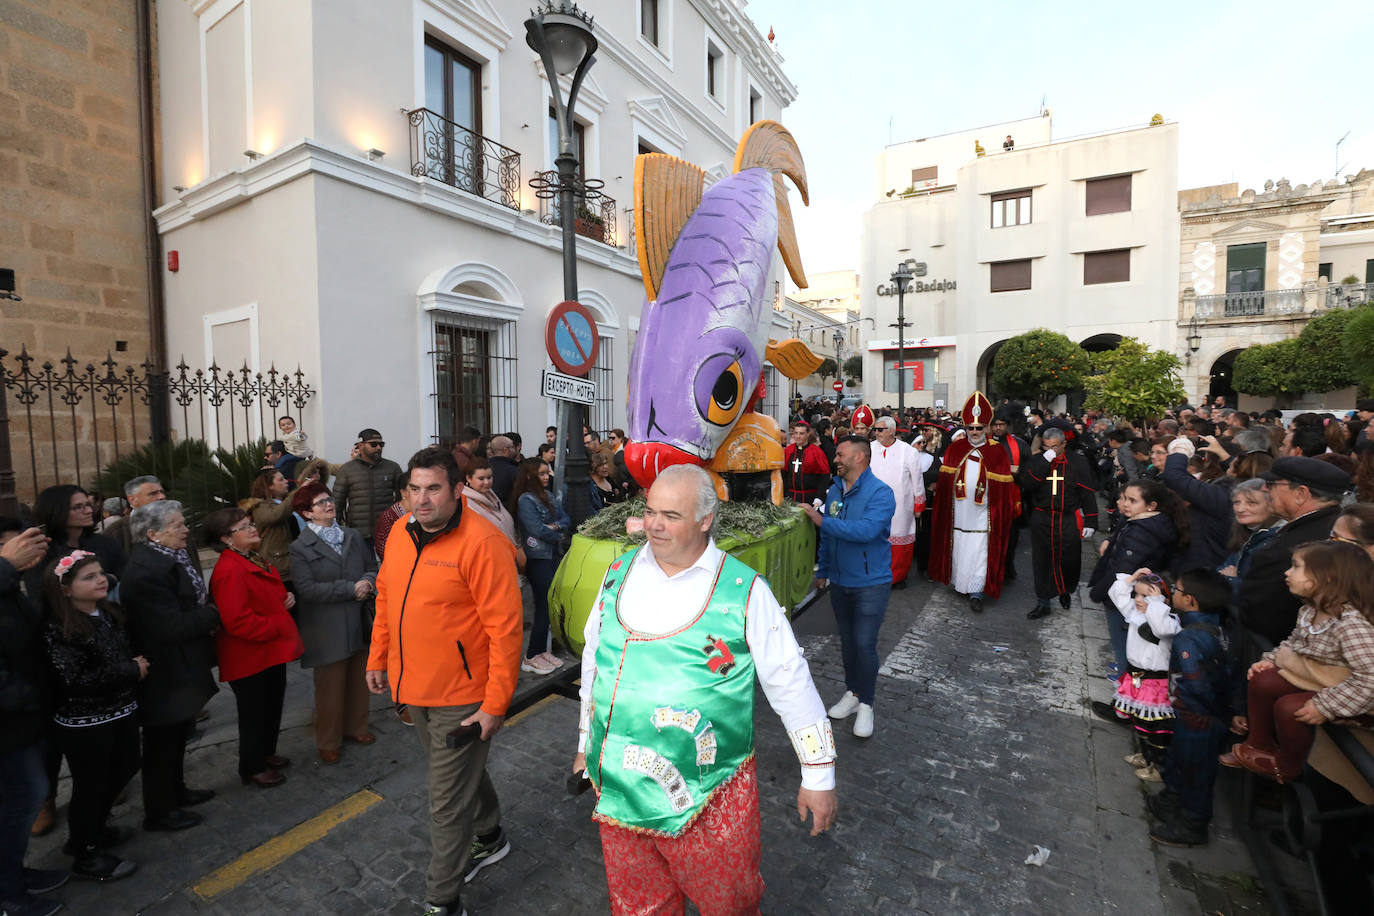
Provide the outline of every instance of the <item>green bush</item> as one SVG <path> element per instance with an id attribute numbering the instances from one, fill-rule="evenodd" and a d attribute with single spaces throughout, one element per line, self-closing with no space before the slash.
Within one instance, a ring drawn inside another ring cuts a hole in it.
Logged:
<path id="1" fill-rule="evenodd" d="M 1116 349 L 1092 354 L 1093 374 L 1084 379 L 1087 395 L 1085 407 L 1115 416 L 1138 420 L 1157 419 L 1168 408 L 1185 400 L 1186 392 L 1178 373 L 1181 363 L 1173 353 L 1153 350 L 1131 336 L 1122 340 Z"/>
<path id="2" fill-rule="evenodd" d="M 1301 345 L 1298 338 L 1291 338 L 1279 342 L 1249 347 L 1238 355 L 1234 364 L 1232 385 L 1238 392 L 1263 397 L 1287 398 L 1300 394 L 1302 390 L 1297 384 L 1296 365 L 1300 355 Z"/>
<path id="3" fill-rule="evenodd" d="M 1366 390 L 1374 388 L 1374 306 L 1367 306 L 1353 310 L 1342 336 L 1342 351 L 1354 379 Z"/>
<path id="4" fill-rule="evenodd" d="M 999 395 L 1036 399 L 1043 406 L 1056 396 L 1082 388 L 1091 366 L 1089 354 L 1063 334 L 1040 328 L 1022 334 L 1008 340 L 999 348 L 990 371 L 991 385 Z"/>
<path id="5" fill-rule="evenodd" d="M 96 487 L 101 493 L 122 494 L 124 481 L 141 476 L 155 476 L 162 482 L 168 498 L 182 502 L 188 524 L 197 529 L 206 514 L 219 508 L 235 504 L 248 495 L 252 480 L 263 463 L 266 440 L 239 446 L 233 452 L 223 449 L 211 450 L 207 443 L 197 438 L 173 442 L 149 443 L 107 465 L 97 479 Z"/>

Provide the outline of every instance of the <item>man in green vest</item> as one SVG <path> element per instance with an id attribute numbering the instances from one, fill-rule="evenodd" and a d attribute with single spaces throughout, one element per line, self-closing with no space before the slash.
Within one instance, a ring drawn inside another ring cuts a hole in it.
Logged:
<path id="1" fill-rule="evenodd" d="M 834 743 L 828 718 L 785 614 L 761 575 L 717 547 L 711 537 L 718 497 L 709 476 L 697 466 L 674 465 L 658 475 L 648 495 L 644 521 L 649 543 L 619 558 L 608 570 L 584 633 L 579 745 L 573 771 L 587 774 L 599 796 L 594 819 L 599 820 L 612 913 L 682 912 L 684 896 L 704 915 L 756 913 L 764 889 L 760 872 L 760 822 L 753 743 L 755 676 L 788 733 L 802 767 L 796 808 L 802 821 L 811 813 L 813 837 L 828 829 L 835 819 Z"/>

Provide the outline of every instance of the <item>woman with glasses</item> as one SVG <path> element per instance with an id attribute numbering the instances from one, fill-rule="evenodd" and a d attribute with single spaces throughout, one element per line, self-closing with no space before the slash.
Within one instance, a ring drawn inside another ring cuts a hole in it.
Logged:
<path id="1" fill-rule="evenodd" d="M 335 501 L 329 490 L 319 482 L 300 487 L 292 497 L 292 507 L 308 524 L 290 548 L 298 603 L 295 611 L 304 648 L 300 666 L 312 669 L 314 685 L 314 721 L 318 758 L 322 764 L 338 763 L 344 739 L 363 746 L 376 742 L 368 726 L 369 699 L 365 681 L 365 666 L 370 639 L 372 607 L 378 564 L 374 554 L 356 531 L 338 524 Z"/>
<path id="2" fill-rule="evenodd" d="M 273 567 L 258 550 L 261 540 L 252 521 L 243 510 L 233 506 L 210 513 L 204 520 L 205 540 L 220 553 L 209 583 L 222 626 L 217 639 L 220 678 L 234 691 L 239 725 L 239 774 L 243 784 L 265 789 L 281 785 L 287 778 L 279 771 L 290 765 L 289 759 L 276 754 L 286 683 L 286 663 L 302 656 L 302 643 L 295 624 L 289 612 L 296 602 Z"/>
<path id="3" fill-rule="evenodd" d="M 1330 536 L 1331 540 L 1339 541 L 1352 544 L 1364 550 L 1374 559 L 1374 503 L 1355 503 L 1344 508 L 1333 525 Z"/>

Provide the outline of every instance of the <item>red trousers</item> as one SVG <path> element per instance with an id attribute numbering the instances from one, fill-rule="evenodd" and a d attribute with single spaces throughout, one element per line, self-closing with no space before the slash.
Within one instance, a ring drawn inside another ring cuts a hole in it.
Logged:
<path id="1" fill-rule="evenodd" d="M 685 912 L 685 898 L 690 898 L 703 916 L 744 916 L 758 913 L 764 886 L 760 871 L 760 819 L 754 758 L 750 758 L 728 784 L 721 787 L 693 824 L 677 837 L 650 835 L 602 822 L 600 827 L 612 915 L 617 916 L 679 916 Z"/>
<path id="2" fill-rule="evenodd" d="M 1271 668 L 1257 674 L 1247 682 L 1249 734 L 1245 742 L 1255 749 L 1275 753 L 1280 772 L 1295 775 L 1300 773 L 1315 739 L 1315 728 L 1299 721 L 1293 715 L 1316 693 L 1298 688 L 1282 677 L 1276 669 Z"/>

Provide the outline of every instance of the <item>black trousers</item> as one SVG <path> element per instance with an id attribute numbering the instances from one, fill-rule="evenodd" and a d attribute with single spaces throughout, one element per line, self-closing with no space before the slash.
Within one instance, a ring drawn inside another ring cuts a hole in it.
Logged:
<path id="1" fill-rule="evenodd" d="M 1035 583 L 1035 593 L 1038 600 L 1045 601 L 1058 596 L 1072 593 L 1078 587 L 1082 562 L 1081 539 L 1074 512 L 1063 512 L 1054 520 L 1051 512 L 1033 509 L 1030 514 L 1030 531 L 1032 542 L 1032 561 Z"/>
<path id="2" fill-rule="evenodd" d="M 57 742 L 66 758 L 72 778 L 72 795 L 68 810 L 69 835 L 72 845 L 82 849 L 100 845 L 100 834 L 105 825 L 115 798 L 138 770 L 140 762 L 139 731 L 136 716 L 130 715 L 110 722 L 80 727 L 57 725 L 56 731 Z"/>
<path id="3" fill-rule="evenodd" d="M 175 723 L 143 726 L 143 752 L 142 785 L 145 820 L 156 820 L 179 808 L 185 790 L 184 771 L 185 748 L 193 729 L 193 719 Z"/>
<path id="4" fill-rule="evenodd" d="M 278 664 L 252 675 L 229 682 L 235 696 L 239 727 L 239 776 L 247 778 L 267 770 L 266 757 L 276 754 L 286 683 L 286 664 Z"/>

